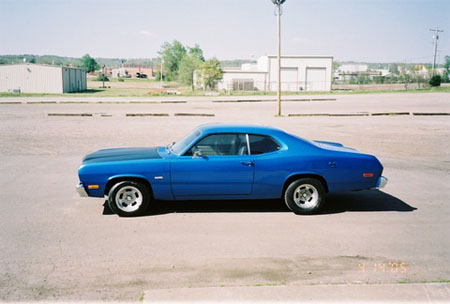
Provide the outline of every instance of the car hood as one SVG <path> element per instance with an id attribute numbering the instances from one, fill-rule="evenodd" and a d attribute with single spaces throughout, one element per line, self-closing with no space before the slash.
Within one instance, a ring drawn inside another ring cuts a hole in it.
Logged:
<path id="1" fill-rule="evenodd" d="M 83 164 L 92 163 L 106 162 L 115 161 L 122 161 L 144 159 L 156 159 L 161 157 L 157 151 L 158 147 L 137 147 L 133 148 L 124 148 L 102 149 L 87 155 L 83 158 Z"/>

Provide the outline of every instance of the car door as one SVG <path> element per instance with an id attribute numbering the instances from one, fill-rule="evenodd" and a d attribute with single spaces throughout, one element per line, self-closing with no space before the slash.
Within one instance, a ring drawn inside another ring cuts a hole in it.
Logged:
<path id="1" fill-rule="evenodd" d="M 254 163 L 252 158 L 249 154 L 248 148 L 247 135 L 236 133 L 218 133 L 205 136 L 196 143 L 183 155 L 172 160 L 171 167 L 171 181 L 173 194 L 177 198 L 201 197 L 208 196 L 212 197 L 219 196 L 247 195 L 251 193 L 252 189 L 254 174 Z"/>
<path id="2" fill-rule="evenodd" d="M 250 152 L 253 158 L 255 169 L 254 182 L 252 190 L 252 198 L 275 198 L 280 197 L 282 188 L 287 175 L 292 164 L 286 161 L 286 157 L 282 157 L 282 145 L 270 136 L 258 134 L 248 134 L 250 150 Z"/>

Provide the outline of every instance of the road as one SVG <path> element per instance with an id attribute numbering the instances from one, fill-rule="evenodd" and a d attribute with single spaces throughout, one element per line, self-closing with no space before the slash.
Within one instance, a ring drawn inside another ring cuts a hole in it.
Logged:
<path id="1" fill-rule="evenodd" d="M 449 222 L 450 166 L 450 116 L 288 117 L 275 117 L 276 103 L 217 103 L 192 101 L 182 104 L 0 104 L 0 182 L 2 195 L 0 221 L 0 301 L 114 301 L 136 301 L 145 292 L 179 288 L 281 286 L 287 287 L 329 284 L 390 284 L 424 282 L 447 282 L 450 278 Z M 383 162 L 389 182 L 384 191 L 363 191 L 329 195 L 322 215 L 297 216 L 288 211 L 281 201 L 224 201 L 154 203 L 148 215 L 137 218 L 118 218 L 104 205 L 105 199 L 84 199 L 77 196 L 73 187 L 79 181 L 76 173 L 82 156 L 97 149 L 111 147 L 163 145 L 178 139 L 197 125 L 211 122 L 245 122 L 271 125 L 310 139 L 337 141 L 363 152 L 374 154 Z M 344 113 L 397 111 L 450 112 L 450 94 L 431 94 L 393 94 L 338 96 L 335 101 L 286 102 L 283 113 Z M 157 113 L 168 113 L 169 117 L 126 117 L 126 113 Z M 214 117 L 173 117 L 176 112 L 209 113 Z M 49 113 L 93 113 L 87 117 L 48 116 Z"/>

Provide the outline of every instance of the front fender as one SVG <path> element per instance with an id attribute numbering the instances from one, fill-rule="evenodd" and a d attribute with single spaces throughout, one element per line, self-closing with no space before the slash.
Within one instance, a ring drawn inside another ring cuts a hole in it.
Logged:
<path id="1" fill-rule="evenodd" d="M 114 180 L 139 179 L 145 180 L 151 188 L 152 193 L 154 199 L 159 200 L 173 200 L 174 198 L 171 189 L 170 182 L 170 178 L 168 174 L 164 174 L 158 175 L 151 174 L 151 176 L 140 174 L 116 174 L 118 175 L 111 176 L 106 184 L 107 186 L 104 190 L 104 194 L 107 195 L 106 190 L 107 192 L 111 185 L 109 183 Z"/>

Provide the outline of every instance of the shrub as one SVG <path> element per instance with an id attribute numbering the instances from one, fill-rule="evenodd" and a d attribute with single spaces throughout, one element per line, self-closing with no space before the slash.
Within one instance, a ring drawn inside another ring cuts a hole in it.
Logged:
<path id="1" fill-rule="evenodd" d="M 100 75 L 95 79 L 98 81 L 109 81 L 108 77 L 105 75 Z"/>
<path id="2" fill-rule="evenodd" d="M 430 79 L 429 83 L 431 86 L 436 87 L 441 85 L 441 76 L 439 75 L 435 75 Z"/>
<path id="3" fill-rule="evenodd" d="M 124 82 L 124 79 L 120 77 L 118 79 L 119 82 Z"/>

